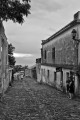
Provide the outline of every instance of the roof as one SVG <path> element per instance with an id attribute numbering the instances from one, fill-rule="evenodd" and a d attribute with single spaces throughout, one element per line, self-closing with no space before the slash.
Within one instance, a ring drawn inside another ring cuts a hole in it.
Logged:
<path id="1" fill-rule="evenodd" d="M 47 43 L 55 38 L 69 29 L 78 24 L 80 24 L 80 20 L 78 19 L 76 20 L 74 20 L 64 27 L 54 34 L 50 37 L 45 40 L 42 40 L 42 45 L 46 44 Z"/>

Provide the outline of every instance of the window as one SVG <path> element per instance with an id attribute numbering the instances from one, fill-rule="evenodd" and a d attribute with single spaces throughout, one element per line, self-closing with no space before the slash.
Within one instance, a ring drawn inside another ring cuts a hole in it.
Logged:
<path id="1" fill-rule="evenodd" d="M 56 81 L 56 72 L 54 72 L 54 81 Z"/>
<path id="2" fill-rule="evenodd" d="M 49 70 L 47 70 L 47 75 L 49 79 Z"/>
<path id="3" fill-rule="evenodd" d="M 41 47 L 41 55 L 43 59 L 43 49 Z"/>
<path id="4" fill-rule="evenodd" d="M 46 49 L 45 51 L 45 60 L 46 58 Z"/>
<path id="5" fill-rule="evenodd" d="M 55 59 L 55 48 L 56 47 L 52 48 L 52 59 Z"/>

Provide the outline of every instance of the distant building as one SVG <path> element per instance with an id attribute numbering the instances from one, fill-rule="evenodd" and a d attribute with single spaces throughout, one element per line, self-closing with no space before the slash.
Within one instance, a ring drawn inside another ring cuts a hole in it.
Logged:
<path id="1" fill-rule="evenodd" d="M 26 77 L 30 77 L 36 79 L 37 78 L 36 69 L 36 64 L 32 66 L 27 68 L 26 70 L 25 68 L 25 75 Z"/>
<path id="2" fill-rule="evenodd" d="M 32 77 L 31 70 L 30 68 L 26 68 L 25 71 L 25 76 L 28 77 Z"/>
<path id="3" fill-rule="evenodd" d="M 47 39 L 42 41 L 41 58 L 41 78 L 42 82 L 46 83 L 55 87 L 58 89 L 66 91 L 66 82 L 69 78 L 71 74 L 72 75 L 74 80 L 75 88 L 75 94 L 80 94 L 80 42 L 76 41 L 77 40 L 80 39 L 80 11 L 74 15 L 74 18 L 72 22 L 71 22 L 60 30 L 53 35 Z M 77 34 L 76 39 L 76 40 L 73 40 L 72 37 L 72 32 L 74 28 Z"/>

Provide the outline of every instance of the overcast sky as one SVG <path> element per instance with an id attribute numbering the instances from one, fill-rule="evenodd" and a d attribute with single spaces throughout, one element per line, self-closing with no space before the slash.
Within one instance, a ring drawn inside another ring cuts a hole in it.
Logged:
<path id="1" fill-rule="evenodd" d="M 28 65 L 30 66 L 35 64 L 36 58 L 40 57 L 41 41 L 49 37 L 53 34 L 59 30 L 67 24 L 73 20 L 73 15 L 78 11 L 80 11 L 80 0 L 31 0 L 31 13 L 26 19 L 25 17 L 25 22 L 21 25 L 17 23 L 16 24 L 10 21 L 6 22 L 4 22 L 5 32 L 9 43 L 13 43 L 11 44 L 15 47 L 15 51 L 14 54 L 16 58 L 16 64 L 23 65 Z"/>

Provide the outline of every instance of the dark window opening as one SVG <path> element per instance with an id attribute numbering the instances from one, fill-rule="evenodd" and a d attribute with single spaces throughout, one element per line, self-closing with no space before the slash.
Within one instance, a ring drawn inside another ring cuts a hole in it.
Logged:
<path id="1" fill-rule="evenodd" d="M 55 59 L 55 48 L 56 47 L 52 48 L 52 59 Z"/>
<path id="2" fill-rule="evenodd" d="M 46 58 L 46 49 L 45 51 L 45 60 Z"/>
<path id="3" fill-rule="evenodd" d="M 66 72 L 66 81 L 70 80 L 69 79 L 69 72 Z"/>
<path id="4" fill-rule="evenodd" d="M 41 47 L 41 55 L 43 59 L 43 49 Z"/>
<path id="5" fill-rule="evenodd" d="M 54 81 L 56 81 L 56 72 L 54 72 Z"/>
<path id="6" fill-rule="evenodd" d="M 48 79 L 49 77 L 49 70 L 47 70 L 48 74 L 47 72 Z"/>

